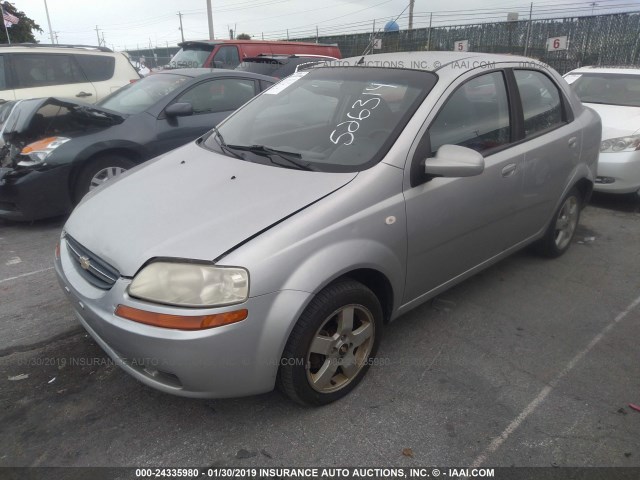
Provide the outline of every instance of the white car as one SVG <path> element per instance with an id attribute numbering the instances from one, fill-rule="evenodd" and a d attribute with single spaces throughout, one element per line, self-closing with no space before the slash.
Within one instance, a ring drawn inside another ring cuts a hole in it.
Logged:
<path id="1" fill-rule="evenodd" d="M 583 67 L 567 73 L 564 77 L 584 104 L 597 111 L 601 117 L 603 128 L 596 182 L 594 189 L 598 191 L 623 194 L 636 192 L 640 195 L 640 68 L 611 68 Z"/>
<path id="2" fill-rule="evenodd" d="M 44 97 L 60 97 L 78 99 L 88 103 L 95 103 L 121 87 L 141 78 L 125 55 L 103 47 L 64 45 L 13 44 L 0 46 L 0 100 L 0 104 L 14 100 Z"/>

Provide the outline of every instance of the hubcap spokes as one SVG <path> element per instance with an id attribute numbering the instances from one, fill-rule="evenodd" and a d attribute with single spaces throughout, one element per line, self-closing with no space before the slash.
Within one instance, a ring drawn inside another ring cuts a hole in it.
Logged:
<path id="1" fill-rule="evenodd" d="M 121 167 L 108 167 L 101 170 L 95 174 L 91 180 L 89 190 L 90 191 L 94 189 L 111 179 L 118 176 L 127 170 Z"/>
<path id="2" fill-rule="evenodd" d="M 578 200 L 572 196 L 566 199 L 559 212 L 555 226 L 555 241 L 557 249 L 564 249 L 568 244 L 570 242 L 577 225 L 578 215 Z"/>
<path id="3" fill-rule="evenodd" d="M 317 391 L 324 393 L 334 392 L 344 387 L 355 378 L 363 367 L 371 352 L 375 333 L 372 313 L 362 305 L 347 305 L 333 313 L 326 319 L 316 333 L 311 343 L 306 361 L 307 376 L 311 386 Z"/>

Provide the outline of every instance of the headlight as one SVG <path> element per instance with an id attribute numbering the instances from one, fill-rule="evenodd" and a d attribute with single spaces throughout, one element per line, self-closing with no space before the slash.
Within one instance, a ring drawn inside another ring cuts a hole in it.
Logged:
<path id="1" fill-rule="evenodd" d="M 614 138 L 603 140 L 600 147 L 600 152 L 618 152 L 640 150 L 640 135 L 630 135 L 632 136 Z"/>
<path id="2" fill-rule="evenodd" d="M 229 305 L 243 302 L 248 298 L 249 288 L 249 278 L 248 273 L 244 268 L 230 267 L 221 267 L 203 264 L 178 263 L 158 261 L 150 264 L 135 276 L 129 288 L 129 294 L 133 297 L 164 304 L 189 307 L 208 307 Z"/>
<path id="3" fill-rule="evenodd" d="M 27 160 L 22 160 L 18 162 L 18 166 L 28 167 L 32 167 L 43 163 L 50 154 L 57 148 L 72 139 L 65 137 L 48 137 L 25 146 L 21 152 L 22 155 L 26 155 L 30 158 Z"/>

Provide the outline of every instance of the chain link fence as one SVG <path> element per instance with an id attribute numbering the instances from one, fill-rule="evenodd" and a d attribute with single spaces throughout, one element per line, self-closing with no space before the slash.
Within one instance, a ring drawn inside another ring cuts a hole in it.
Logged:
<path id="1" fill-rule="evenodd" d="M 504 53 L 524 55 L 538 59 L 548 64 L 563 74 L 570 70 L 586 65 L 617 65 L 624 66 L 639 65 L 640 12 L 616 14 L 553 19 L 540 19 L 452 26 L 441 26 L 377 34 L 376 38 L 381 41 L 381 48 L 369 52 L 376 53 L 429 50 L 453 50 L 457 42 L 468 40 L 468 51 L 491 53 Z M 362 55 L 372 42 L 372 33 L 302 38 L 296 40 L 338 45 L 344 57 Z M 567 37 L 566 50 L 548 51 L 548 40 L 554 37 Z"/>

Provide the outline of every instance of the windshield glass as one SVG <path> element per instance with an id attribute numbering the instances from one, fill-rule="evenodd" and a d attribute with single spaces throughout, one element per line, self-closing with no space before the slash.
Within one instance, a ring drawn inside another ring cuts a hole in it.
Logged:
<path id="1" fill-rule="evenodd" d="M 169 66 L 171 68 L 199 68 L 203 67 L 205 62 L 213 50 L 214 46 L 206 46 L 190 46 L 186 48 L 181 48 L 170 61 Z"/>
<path id="2" fill-rule="evenodd" d="M 626 74 L 596 73 L 588 73 L 586 74 L 581 74 L 571 85 L 574 90 L 582 102 L 640 107 L 640 75 Z"/>
<path id="3" fill-rule="evenodd" d="M 246 160 L 295 168 L 294 162 L 283 160 L 281 153 L 289 160 L 294 159 L 299 168 L 323 171 L 359 171 L 370 167 L 382 159 L 419 105 L 437 81 L 436 75 L 425 71 L 364 67 L 323 67 L 294 74 L 272 87 L 226 120 L 218 129 L 228 148 L 220 148 L 220 135 L 210 135 L 205 142 L 205 146 L 230 156 L 242 157 Z"/>
<path id="4" fill-rule="evenodd" d="M 101 106 L 120 113 L 131 114 L 139 113 L 145 110 L 167 95 L 171 93 L 191 78 L 185 76 L 173 74 L 154 74 L 125 86 L 108 96 L 97 104 Z"/>

